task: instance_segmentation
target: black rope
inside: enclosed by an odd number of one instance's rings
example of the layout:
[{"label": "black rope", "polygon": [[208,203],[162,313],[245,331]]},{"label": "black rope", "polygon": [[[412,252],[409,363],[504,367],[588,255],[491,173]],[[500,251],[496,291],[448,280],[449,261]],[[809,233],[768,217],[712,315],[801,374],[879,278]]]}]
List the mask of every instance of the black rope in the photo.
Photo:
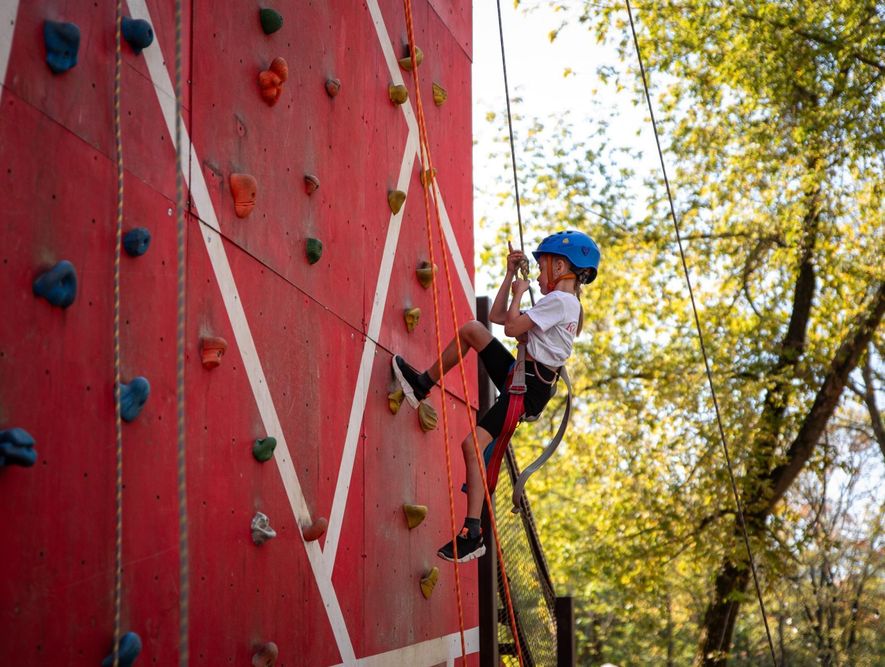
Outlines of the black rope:
[{"label": "black rope", "polygon": [[[504,37],[500,0],[496,0],[503,73],[508,127],[508,134],[511,151],[511,162],[513,175],[519,235],[520,250],[524,253],[524,239],[519,190],[515,151],[515,146],[508,81],[506,61]],[[530,285],[529,290],[530,301],[534,307],[535,301],[533,291]],[[525,267],[522,272],[524,279],[528,279],[528,271]]]},{"label": "black rope", "polygon": [[736,505],[739,522],[765,629],[773,664],[777,667],[777,660],[754,560],[746,527],[743,509],[738,490],[723,425],[710,366],[705,346],[703,334],[682,242],[681,234],[667,174],[663,152],[661,147],[644,67],[635,27],[630,0],[625,0],[634,44],[638,60],[643,86],[662,170],[671,216],[674,226],[682,265],[687,285],[707,378],[711,393],[720,437],[728,469],[730,484]]}]

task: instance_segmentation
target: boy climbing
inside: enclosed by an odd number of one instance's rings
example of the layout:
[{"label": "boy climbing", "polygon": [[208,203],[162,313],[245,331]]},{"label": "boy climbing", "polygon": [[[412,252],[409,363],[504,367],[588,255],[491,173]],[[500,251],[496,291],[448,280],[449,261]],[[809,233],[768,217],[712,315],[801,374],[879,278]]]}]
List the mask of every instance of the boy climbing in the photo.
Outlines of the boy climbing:
[{"label": "boy climbing", "polygon": [[[524,415],[535,417],[541,413],[550,398],[561,368],[571,354],[574,338],[582,330],[583,314],[579,299],[580,286],[595,280],[601,253],[594,241],[582,232],[570,230],[556,233],[544,239],[533,254],[539,265],[539,281],[542,298],[526,312],[520,310],[521,299],[529,287],[529,281],[517,278],[518,269],[527,263],[523,253],[509,248],[506,272],[489,314],[490,322],[504,326],[504,332],[526,346],[526,391],[524,401]],[[443,351],[441,369],[439,359],[421,374],[400,356],[393,357],[394,373],[405,394],[423,400],[443,374],[457,365],[459,356],[457,345],[460,339],[462,357],[470,348],[475,350],[500,393],[496,402],[477,423],[476,431],[480,451],[501,434],[509,406],[508,376],[516,359],[480,322],[473,320],[460,326],[458,338],[453,339]],[[457,538],[457,561],[466,562],[484,555],[485,549],[480,526],[480,518],[484,497],[481,468],[475,457],[472,436],[468,435],[461,444],[467,472],[467,513],[463,527]],[[451,541],[439,549],[438,556],[449,561],[455,561],[455,547]],[[508,305],[508,293],[513,294]]]}]

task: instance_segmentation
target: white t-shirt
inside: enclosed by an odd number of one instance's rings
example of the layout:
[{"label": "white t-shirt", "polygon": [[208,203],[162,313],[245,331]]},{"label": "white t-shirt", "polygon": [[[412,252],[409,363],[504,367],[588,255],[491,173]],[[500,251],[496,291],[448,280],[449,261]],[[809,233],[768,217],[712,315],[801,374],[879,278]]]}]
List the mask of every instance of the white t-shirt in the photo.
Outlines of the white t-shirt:
[{"label": "white t-shirt", "polygon": [[532,308],[525,312],[536,325],[528,331],[527,351],[536,361],[550,367],[555,368],[562,366],[571,354],[574,340],[576,334],[581,306],[575,295],[564,291],[555,290],[542,297]]}]

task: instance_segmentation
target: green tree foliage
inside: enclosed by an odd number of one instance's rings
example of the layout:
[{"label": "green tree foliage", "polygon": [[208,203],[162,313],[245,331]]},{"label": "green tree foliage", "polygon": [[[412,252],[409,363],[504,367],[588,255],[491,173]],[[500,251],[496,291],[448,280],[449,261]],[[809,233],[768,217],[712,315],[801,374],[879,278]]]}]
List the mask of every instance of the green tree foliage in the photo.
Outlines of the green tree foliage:
[{"label": "green tree foliage", "polygon": [[[650,78],[684,244],[728,444],[766,599],[771,605],[787,580],[801,578],[804,592],[823,558],[856,575],[856,554],[826,555],[834,537],[825,531],[806,536],[810,551],[800,549],[797,535],[807,530],[796,510],[796,482],[833,463],[822,443],[830,430],[840,439],[862,430],[876,443],[876,411],[867,409],[883,386],[874,377],[883,343],[885,215],[885,129],[882,122],[885,64],[885,3],[854,0],[713,2],[687,1],[642,4],[636,10],[640,46]],[[604,251],[598,281],[584,294],[587,322],[571,371],[580,395],[571,434],[558,459],[533,479],[530,490],[556,578],[581,598],[582,656],[586,663],[665,664],[763,664],[769,651],[752,585],[662,179],[655,173],[640,184],[631,170],[631,153],[607,145],[604,123],[590,137],[575,135],[576,122],[566,117],[551,123],[537,121],[518,139],[523,205],[533,226],[527,245],[554,227],[573,226],[590,231]],[[617,42],[629,79],[610,66],[600,67],[600,78],[640,95],[638,72],[623,5],[587,2],[564,6],[563,29],[588,29],[599,39]],[[553,425],[543,423],[531,433],[520,431],[518,455],[523,462],[533,456]],[[854,641],[853,665],[872,655],[875,624],[871,619]],[[881,568],[865,589],[882,596]],[[783,603],[800,619],[800,594]],[[862,414],[861,426],[846,426],[848,414]],[[868,526],[863,540],[882,548]],[[502,164],[502,195],[509,188]],[[771,606],[784,620],[782,603]]]}]

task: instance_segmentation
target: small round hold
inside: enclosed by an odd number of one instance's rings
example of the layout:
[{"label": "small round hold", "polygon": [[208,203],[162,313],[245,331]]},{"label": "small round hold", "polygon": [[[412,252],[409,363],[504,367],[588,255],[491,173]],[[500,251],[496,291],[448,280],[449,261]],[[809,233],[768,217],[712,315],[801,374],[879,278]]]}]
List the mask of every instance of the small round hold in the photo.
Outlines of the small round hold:
[{"label": "small round hold", "polygon": [[283,18],[281,14],[273,9],[269,8],[262,8],[259,12],[259,18],[262,29],[265,34],[269,35],[281,29],[283,22]]},{"label": "small round hold", "polygon": [[149,247],[151,240],[151,235],[149,230],[143,227],[137,227],[126,233],[123,238],[123,247],[127,254],[132,257],[138,257],[145,254]]},{"label": "small round hold", "polygon": [[33,283],[33,291],[35,295],[45,298],[50,304],[62,308],[66,308],[73,304],[76,298],[77,290],[77,276],[75,268],[70,261],[62,260],[49,270],[41,274]]},{"label": "small round hold", "polygon": [[323,244],[319,239],[311,238],[306,239],[306,247],[305,247],[307,259],[310,264],[315,264],[321,258],[323,250]]},{"label": "small round hold", "polygon": [[394,214],[398,214],[402,207],[406,199],[406,193],[399,190],[395,190],[388,192],[388,202],[390,209]]},{"label": "small round hold", "polygon": [[253,655],[252,660],[252,667],[275,667],[279,654],[278,646],[273,642],[268,642],[258,647]]},{"label": "small round hold", "polygon": [[46,20],[43,29],[46,52],[46,61],[51,71],[55,74],[65,73],[77,64],[80,41],[80,31],[77,25],[73,23],[58,22]]},{"label": "small round hold", "polygon": [[154,39],[154,32],[149,22],[143,19],[132,19],[128,17],[122,17],[121,32],[123,37],[133,50],[136,55],[139,55],[142,51],[153,43]]},{"label": "small round hold", "polygon": [[129,384],[121,384],[120,399],[120,414],[123,421],[130,422],[134,421],[140,414],[150,394],[150,384],[146,378],[141,376],[134,378]]},{"label": "small round hold", "polygon": [[201,361],[204,368],[213,369],[219,366],[228,346],[227,341],[221,337],[207,337],[201,337],[200,345],[201,351]]},{"label": "small round hold", "polygon": [[26,430],[17,427],[0,431],[0,467],[11,465],[16,465],[24,467],[32,467],[38,458],[35,448],[35,440]]},{"label": "small round hold", "polygon": [[[119,667],[131,667],[142,650],[142,642],[138,634],[134,632],[127,632],[121,638],[118,653],[118,663]],[[114,661],[113,648],[111,654],[105,657],[101,664],[104,667],[112,667]]]},{"label": "small round hold", "polygon": [[305,190],[308,195],[312,195],[315,191],[319,189],[320,185],[320,181],[315,175],[309,174],[304,175]]},{"label": "small round hold", "polygon": [[254,442],[252,452],[255,459],[260,462],[266,462],[272,458],[278,441],[273,437],[269,436],[262,439],[256,439]]},{"label": "small round hold", "polygon": [[432,85],[432,95],[436,106],[440,107],[446,102],[447,98],[447,91],[440,85],[434,82]]},{"label": "small round hold", "polygon": [[341,87],[341,81],[336,78],[328,78],[325,83],[325,89],[330,98],[335,98],[339,94]]},{"label": "small round hold", "polygon": [[[413,63],[410,50],[407,46],[406,51],[407,55],[397,60],[401,68],[407,71],[412,71]],[[422,50],[416,46],[415,49],[415,66],[420,66],[423,61],[424,55]]]},{"label": "small round hold", "polygon": [[404,104],[408,99],[408,91],[405,85],[397,85],[391,84],[388,89],[389,98],[393,104],[400,105]]},{"label": "small round hold", "polygon": [[310,525],[303,528],[302,533],[303,537],[306,542],[316,541],[326,532],[328,525],[328,520],[324,517],[317,517]]}]

